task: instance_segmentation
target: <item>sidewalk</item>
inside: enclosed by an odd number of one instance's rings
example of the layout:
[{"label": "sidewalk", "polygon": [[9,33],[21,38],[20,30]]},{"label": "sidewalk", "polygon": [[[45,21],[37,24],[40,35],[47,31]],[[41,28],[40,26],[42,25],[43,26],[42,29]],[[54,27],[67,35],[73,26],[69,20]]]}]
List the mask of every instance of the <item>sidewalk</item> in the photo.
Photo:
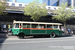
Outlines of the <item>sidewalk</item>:
[{"label": "sidewalk", "polygon": [[70,33],[66,33],[67,34],[65,35],[65,33],[63,33],[62,32],[62,36],[66,36],[70,35],[75,35],[73,33],[69,34]]}]

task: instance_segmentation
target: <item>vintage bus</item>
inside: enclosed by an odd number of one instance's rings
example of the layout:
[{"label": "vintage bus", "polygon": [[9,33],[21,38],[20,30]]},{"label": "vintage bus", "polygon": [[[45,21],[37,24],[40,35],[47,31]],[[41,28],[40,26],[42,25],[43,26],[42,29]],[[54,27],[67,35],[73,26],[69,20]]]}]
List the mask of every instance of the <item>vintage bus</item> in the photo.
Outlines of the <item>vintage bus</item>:
[{"label": "vintage bus", "polygon": [[62,35],[62,31],[60,29],[60,25],[63,25],[60,23],[50,23],[38,22],[34,22],[20,21],[14,21],[13,23],[12,34],[15,35],[16,35],[20,38],[24,38],[24,36],[28,36],[32,35],[35,36],[44,35],[48,35],[52,38],[53,38],[57,35],[58,36]]}]

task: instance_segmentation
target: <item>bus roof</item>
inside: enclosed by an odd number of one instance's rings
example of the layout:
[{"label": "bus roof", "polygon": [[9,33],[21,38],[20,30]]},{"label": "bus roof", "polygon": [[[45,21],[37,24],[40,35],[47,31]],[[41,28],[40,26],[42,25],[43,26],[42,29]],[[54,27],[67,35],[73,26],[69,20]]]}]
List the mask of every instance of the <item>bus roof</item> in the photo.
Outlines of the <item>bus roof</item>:
[{"label": "bus roof", "polygon": [[40,22],[34,22],[22,21],[15,21],[12,23],[22,23],[33,24],[43,24],[54,25],[63,25],[60,23],[52,23]]}]

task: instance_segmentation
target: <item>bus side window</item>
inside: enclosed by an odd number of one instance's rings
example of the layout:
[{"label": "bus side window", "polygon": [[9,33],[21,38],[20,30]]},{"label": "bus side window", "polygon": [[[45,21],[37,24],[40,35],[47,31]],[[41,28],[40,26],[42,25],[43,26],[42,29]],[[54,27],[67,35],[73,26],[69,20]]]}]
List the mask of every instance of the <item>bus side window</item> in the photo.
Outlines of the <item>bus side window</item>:
[{"label": "bus side window", "polygon": [[58,25],[54,25],[53,28],[58,28]]},{"label": "bus side window", "polygon": [[44,26],[41,27],[44,28]]},{"label": "bus side window", "polygon": [[42,28],[46,28],[46,25],[42,24],[38,25]]},{"label": "bus side window", "polygon": [[30,24],[27,24],[27,28],[30,28]]},{"label": "bus side window", "polygon": [[52,28],[52,25],[47,25],[47,28]]},{"label": "bus side window", "polygon": [[23,24],[23,28],[30,28],[30,24]]},{"label": "bus side window", "polygon": [[32,28],[39,28],[38,24],[32,24]]}]

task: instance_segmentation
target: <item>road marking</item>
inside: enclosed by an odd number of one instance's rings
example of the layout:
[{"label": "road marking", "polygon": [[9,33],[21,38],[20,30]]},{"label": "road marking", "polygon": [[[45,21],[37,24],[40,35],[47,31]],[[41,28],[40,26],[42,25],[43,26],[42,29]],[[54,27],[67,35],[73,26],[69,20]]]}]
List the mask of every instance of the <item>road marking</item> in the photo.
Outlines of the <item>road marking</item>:
[{"label": "road marking", "polygon": [[23,42],[18,42],[6,43],[0,43],[0,45],[7,45],[16,44],[20,44],[31,43],[41,43],[52,42],[56,42],[60,41],[58,42],[65,41],[75,41],[75,39],[71,39],[65,40],[67,39],[63,40],[59,40],[47,41],[35,41]]}]

